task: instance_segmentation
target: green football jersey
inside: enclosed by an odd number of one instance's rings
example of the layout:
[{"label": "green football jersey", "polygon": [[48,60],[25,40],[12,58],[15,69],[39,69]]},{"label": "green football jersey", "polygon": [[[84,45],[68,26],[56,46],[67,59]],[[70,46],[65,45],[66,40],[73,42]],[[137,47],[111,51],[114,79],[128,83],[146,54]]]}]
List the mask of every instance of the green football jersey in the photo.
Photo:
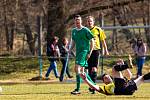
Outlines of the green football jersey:
[{"label": "green football jersey", "polygon": [[80,29],[74,28],[72,31],[72,38],[74,41],[76,45],[76,63],[82,66],[87,66],[87,61],[86,57],[90,50],[90,41],[93,37],[92,33],[91,32],[88,28],[84,27],[83,27]]}]

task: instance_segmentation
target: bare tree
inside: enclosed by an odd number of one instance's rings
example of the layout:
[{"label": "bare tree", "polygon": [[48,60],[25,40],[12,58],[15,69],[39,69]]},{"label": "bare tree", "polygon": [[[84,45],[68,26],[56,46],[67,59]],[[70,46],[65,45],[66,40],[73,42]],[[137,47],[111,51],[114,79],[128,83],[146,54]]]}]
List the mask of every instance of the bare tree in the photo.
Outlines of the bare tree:
[{"label": "bare tree", "polygon": [[[149,0],[147,1],[144,2],[144,0],[141,4],[146,6],[147,10],[145,10],[141,5],[142,12],[143,10],[143,16],[144,14],[143,19],[143,24],[146,25],[150,25],[150,1]],[[145,28],[145,34],[148,46],[150,47],[150,28]]]},{"label": "bare tree", "polygon": [[6,45],[7,51],[13,50],[14,35],[14,29],[15,31],[14,27],[15,29],[14,24],[14,20],[13,22],[14,15],[13,17],[14,14],[12,9],[12,5],[14,5],[10,2],[12,1],[7,0],[3,0],[3,4],[4,16],[4,23],[6,38]]}]

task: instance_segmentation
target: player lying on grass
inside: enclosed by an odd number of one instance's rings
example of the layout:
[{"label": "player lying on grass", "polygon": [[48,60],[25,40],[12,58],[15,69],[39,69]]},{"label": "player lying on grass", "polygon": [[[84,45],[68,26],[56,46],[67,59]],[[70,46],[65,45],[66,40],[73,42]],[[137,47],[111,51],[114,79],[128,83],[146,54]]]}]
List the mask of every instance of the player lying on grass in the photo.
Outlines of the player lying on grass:
[{"label": "player lying on grass", "polygon": [[[124,61],[121,59],[117,61],[116,65],[113,66],[112,71],[112,78],[110,75],[106,74],[102,75],[102,79],[105,85],[103,86],[99,86],[94,84],[89,81],[88,80],[85,73],[81,74],[80,75],[89,86],[94,89],[100,93],[108,95],[131,95],[136,91],[138,86],[146,80],[150,79],[150,72],[144,75],[139,77],[136,79],[135,80],[131,79],[132,75],[132,74],[129,69],[129,67],[126,63],[125,65]],[[126,75],[127,78],[128,76],[128,79],[123,76],[122,71],[125,71]]]}]

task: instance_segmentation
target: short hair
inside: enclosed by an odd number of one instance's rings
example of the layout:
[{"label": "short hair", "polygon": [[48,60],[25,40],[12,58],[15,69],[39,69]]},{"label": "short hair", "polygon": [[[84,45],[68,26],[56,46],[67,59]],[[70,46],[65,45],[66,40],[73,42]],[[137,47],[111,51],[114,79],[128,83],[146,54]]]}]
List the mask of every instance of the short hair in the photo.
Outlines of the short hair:
[{"label": "short hair", "polygon": [[104,81],[104,77],[107,75],[109,75],[112,80],[114,78],[110,75],[106,73],[102,74],[104,75],[101,75],[100,79],[103,81]]},{"label": "short hair", "polygon": [[56,40],[58,40],[60,39],[56,36],[55,35],[52,39],[52,42]]},{"label": "short hair", "polygon": [[77,18],[82,17],[80,15],[76,15],[75,14],[74,19]]},{"label": "short hair", "polygon": [[63,43],[65,41],[69,39],[67,37],[63,37],[62,40]]},{"label": "short hair", "polygon": [[94,17],[90,15],[90,16],[85,17],[88,18],[86,19],[92,18],[94,22],[95,20],[95,18]]},{"label": "short hair", "polygon": [[104,76],[108,74],[104,73],[105,74],[101,75],[100,79],[103,81],[104,81]]},{"label": "short hair", "polygon": [[136,39],[138,40],[136,41],[142,41],[144,40],[140,37]]}]

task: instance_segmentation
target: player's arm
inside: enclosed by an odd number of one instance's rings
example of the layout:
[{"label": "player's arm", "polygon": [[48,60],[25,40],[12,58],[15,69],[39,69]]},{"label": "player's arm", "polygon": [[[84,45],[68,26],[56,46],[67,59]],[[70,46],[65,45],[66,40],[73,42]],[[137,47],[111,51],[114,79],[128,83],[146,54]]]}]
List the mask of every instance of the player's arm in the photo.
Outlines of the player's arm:
[{"label": "player's arm", "polygon": [[80,75],[82,78],[90,87],[99,92],[100,90],[99,86],[94,84],[90,81],[87,79],[86,74],[87,73],[81,73]]},{"label": "player's arm", "polygon": [[108,48],[107,50],[107,45],[105,40],[102,40],[102,45],[104,49],[106,55],[109,55]]},{"label": "player's arm", "polygon": [[100,37],[99,38],[100,42],[101,40],[102,46],[104,49],[104,53],[105,55],[109,55],[108,48],[107,50],[107,45],[105,40],[106,38],[106,34],[105,36],[104,30],[101,30],[101,34],[99,35]]},{"label": "player's arm", "polygon": [[90,41],[90,50],[88,54],[87,59],[89,59],[92,53],[94,46],[94,40],[93,37]]}]

